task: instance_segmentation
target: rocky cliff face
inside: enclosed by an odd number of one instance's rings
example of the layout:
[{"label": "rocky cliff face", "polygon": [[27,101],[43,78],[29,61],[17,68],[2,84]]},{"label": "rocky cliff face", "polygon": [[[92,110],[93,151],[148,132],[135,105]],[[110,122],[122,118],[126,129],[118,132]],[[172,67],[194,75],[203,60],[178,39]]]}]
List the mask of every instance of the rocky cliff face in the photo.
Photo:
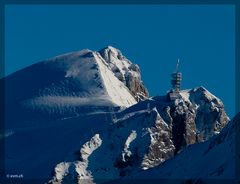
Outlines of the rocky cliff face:
[{"label": "rocky cliff face", "polygon": [[165,113],[163,116],[164,120],[169,123],[171,127],[173,137],[173,141],[176,148],[176,152],[180,150],[187,145],[207,140],[214,135],[218,134],[221,130],[227,123],[229,119],[224,110],[224,106],[222,102],[203,87],[199,87],[191,90],[186,90],[180,92],[182,99],[175,100],[164,108]]},{"label": "rocky cliff face", "polygon": [[156,117],[153,121],[155,126],[151,128],[151,142],[148,147],[148,153],[144,158],[148,158],[148,162],[145,162],[144,167],[146,169],[158,165],[167,159],[176,154],[188,145],[206,141],[213,136],[218,134],[224,126],[228,123],[229,119],[225,112],[223,103],[203,87],[199,87],[189,90],[184,90],[179,93],[183,97],[174,101],[170,101],[167,96],[163,97],[154,97],[130,108],[130,110],[127,109],[125,112],[137,111],[147,109],[150,111],[156,109],[153,112],[157,113]]},{"label": "rocky cliff face", "polygon": [[[239,156],[238,141],[237,137],[240,133],[240,113],[238,113],[224,128],[219,134],[211,138],[207,141],[192,145],[186,148],[179,154],[173,158],[167,161],[163,164],[149,170],[140,172],[128,177],[127,179],[135,179],[139,181],[143,180],[152,181],[158,181],[158,183],[172,184],[193,183],[203,183],[207,184],[218,183],[239,183],[238,177],[238,173],[236,173],[236,167],[239,162]],[[125,183],[122,179],[119,183]]]},{"label": "rocky cliff face", "polygon": [[140,101],[145,99],[150,96],[147,89],[144,85],[142,80],[141,79],[140,69],[138,65],[136,64],[131,63],[126,57],[122,55],[121,51],[110,46],[109,46],[105,48],[99,51],[99,52],[102,57],[106,62],[108,66],[118,79],[124,83],[126,85],[137,101]]},{"label": "rocky cliff face", "polygon": [[107,127],[105,131],[95,135],[80,148],[79,153],[79,158],[81,159],[71,162],[62,162],[55,166],[53,179],[48,182],[53,184],[60,183],[72,177],[72,181],[76,181],[80,182],[84,179],[91,183],[95,181],[110,180],[127,176],[141,170],[145,170],[151,167],[155,167],[167,159],[173,157],[175,148],[171,138],[170,128],[163,120],[158,113],[156,109],[152,109],[152,110],[125,116]]},{"label": "rocky cliff face", "polygon": [[92,175],[88,179],[92,181],[105,178],[114,179],[128,177],[137,173],[142,170],[147,170],[155,167],[178,154],[188,145],[209,140],[213,135],[217,135],[229,120],[225,112],[222,102],[203,87],[199,87],[191,90],[180,91],[182,98],[174,101],[169,101],[168,96],[156,97],[152,98],[139,103],[125,110],[118,113],[113,113],[111,124],[102,132],[98,132],[103,144],[89,156],[90,160],[86,161],[80,161],[78,167],[81,171]]}]

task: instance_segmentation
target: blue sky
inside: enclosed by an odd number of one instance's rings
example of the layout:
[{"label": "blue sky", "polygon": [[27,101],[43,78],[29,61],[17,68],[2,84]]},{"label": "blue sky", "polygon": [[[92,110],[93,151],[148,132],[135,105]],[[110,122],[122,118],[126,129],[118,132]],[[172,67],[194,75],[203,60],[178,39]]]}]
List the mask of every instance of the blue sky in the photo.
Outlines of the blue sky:
[{"label": "blue sky", "polygon": [[218,97],[224,102],[227,113],[232,117],[235,112],[235,71],[234,67],[235,63],[235,17],[234,6],[228,5],[7,5],[5,15],[5,71],[7,75],[39,61],[61,54],[86,48],[93,50],[99,50],[107,45],[111,45],[121,50],[126,57],[140,66],[142,73],[142,79],[149,90],[151,96],[160,95],[164,95],[170,87],[170,74],[174,71],[177,58],[180,58],[180,69],[183,74],[183,79],[182,88],[186,89],[198,86],[203,86]]}]

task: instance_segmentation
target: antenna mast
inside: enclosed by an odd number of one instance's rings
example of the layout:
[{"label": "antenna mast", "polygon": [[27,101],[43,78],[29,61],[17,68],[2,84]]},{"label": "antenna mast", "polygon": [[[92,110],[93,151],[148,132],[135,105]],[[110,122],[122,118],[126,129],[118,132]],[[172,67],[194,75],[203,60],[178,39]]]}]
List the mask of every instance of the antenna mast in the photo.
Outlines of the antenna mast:
[{"label": "antenna mast", "polygon": [[179,72],[179,67],[180,59],[178,58],[176,66],[176,70],[175,72],[171,74],[172,79],[171,80],[172,88],[170,93],[169,94],[170,100],[173,100],[181,98],[180,92],[180,88],[182,79],[182,74],[183,73]]}]

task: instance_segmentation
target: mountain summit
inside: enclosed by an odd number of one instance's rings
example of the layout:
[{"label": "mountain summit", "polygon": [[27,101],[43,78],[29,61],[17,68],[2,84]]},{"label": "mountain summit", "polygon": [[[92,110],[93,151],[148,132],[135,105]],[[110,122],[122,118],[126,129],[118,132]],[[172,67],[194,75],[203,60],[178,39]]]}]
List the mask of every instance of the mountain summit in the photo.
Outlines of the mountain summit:
[{"label": "mountain summit", "polygon": [[[5,102],[0,102],[6,104],[5,125],[6,129],[5,134],[1,136],[0,141],[5,140],[5,158],[6,173],[23,174],[25,179],[34,179],[53,184],[66,183],[100,183],[104,181],[121,181],[125,179],[149,178],[152,174],[156,179],[161,172],[159,178],[180,177],[178,173],[182,167],[187,174],[182,176],[184,180],[191,179],[205,167],[198,160],[207,162],[210,157],[212,165],[201,177],[205,177],[210,174],[215,177],[232,178],[233,146],[233,124],[239,122],[239,115],[228,125],[229,119],[225,111],[223,102],[203,87],[197,87],[187,90],[179,90],[177,98],[169,98],[169,94],[162,96],[149,97],[148,92],[141,79],[139,67],[128,60],[118,49],[109,46],[99,51],[85,50],[69,53],[43,61],[16,72],[0,80],[1,83],[5,82],[6,98]],[[225,157],[230,155],[231,160],[225,159],[219,163],[213,155],[218,154],[217,158]],[[225,145],[232,150],[222,151]],[[230,166],[225,171],[224,166]],[[180,162],[181,168],[177,167]]]},{"label": "mountain summit", "polygon": [[58,56],[38,63],[16,72],[4,79],[6,86],[6,112],[15,114],[19,118],[28,116],[24,113],[41,114],[59,117],[72,116],[80,114],[84,112],[109,111],[109,107],[115,108],[118,107],[128,107],[135,104],[139,101],[148,97],[148,93],[141,79],[140,71],[138,66],[127,59],[118,49],[109,46],[97,52],[87,49]]}]

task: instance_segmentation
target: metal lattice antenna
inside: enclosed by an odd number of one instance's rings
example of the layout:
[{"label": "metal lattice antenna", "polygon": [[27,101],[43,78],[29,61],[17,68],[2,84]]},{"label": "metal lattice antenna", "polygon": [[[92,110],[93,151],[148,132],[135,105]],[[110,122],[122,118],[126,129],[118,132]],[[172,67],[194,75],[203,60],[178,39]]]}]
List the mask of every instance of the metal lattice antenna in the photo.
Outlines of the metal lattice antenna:
[{"label": "metal lattice antenna", "polygon": [[172,88],[170,93],[169,94],[170,100],[175,100],[181,98],[180,92],[180,88],[182,79],[182,74],[183,73],[179,72],[179,67],[180,59],[178,58],[176,66],[176,70],[175,72],[171,74],[172,79],[171,80]]}]

